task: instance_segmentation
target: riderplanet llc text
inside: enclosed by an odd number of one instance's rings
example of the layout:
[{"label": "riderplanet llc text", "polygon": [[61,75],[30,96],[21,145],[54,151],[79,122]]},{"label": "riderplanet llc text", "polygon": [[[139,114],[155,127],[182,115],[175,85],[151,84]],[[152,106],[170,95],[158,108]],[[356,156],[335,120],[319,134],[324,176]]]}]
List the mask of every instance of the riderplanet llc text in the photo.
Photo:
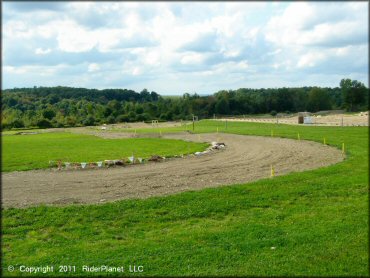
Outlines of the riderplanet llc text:
[{"label": "riderplanet llc text", "polygon": [[134,274],[135,273],[140,273],[144,272],[144,268],[142,265],[138,265],[118,266],[114,266],[102,265],[98,266],[92,265],[93,266],[85,265],[78,267],[74,265],[60,265],[56,266],[52,265],[34,266],[30,266],[22,265],[17,266],[9,265],[6,269],[10,272],[14,272],[18,271],[22,273],[42,274],[53,273],[64,273],[64,274],[80,272],[97,273],[122,273],[126,272]]}]

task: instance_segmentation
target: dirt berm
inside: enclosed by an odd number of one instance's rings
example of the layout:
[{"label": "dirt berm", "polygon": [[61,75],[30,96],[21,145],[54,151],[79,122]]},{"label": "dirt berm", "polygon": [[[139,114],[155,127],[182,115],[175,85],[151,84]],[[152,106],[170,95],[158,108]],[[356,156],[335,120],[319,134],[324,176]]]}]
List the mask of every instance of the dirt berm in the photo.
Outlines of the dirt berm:
[{"label": "dirt berm", "polygon": [[[131,198],[146,198],[152,196],[167,195],[190,190],[199,190],[204,188],[250,182],[258,179],[270,177],[270,166],[274,166],[276,175],[282,175],[292,172],[318,168],[342,161],[343,157],[340,150],[314,142],[277,138],[223,134],[207,134],[195,135],[184,133],[163,136],[167,138],[172,138],[206,142],[217,141],[226,143],[226,148],[200,156],[170,159],[161,162],[105,169],[67,170],[38,170],[19,172],[3,173],[2,178],[3,207],[27,207],[41,204],[60,205],[75,203],[100,203]],[[129,136],[124,133],[110,133],[110,137],[118,138]]]}]

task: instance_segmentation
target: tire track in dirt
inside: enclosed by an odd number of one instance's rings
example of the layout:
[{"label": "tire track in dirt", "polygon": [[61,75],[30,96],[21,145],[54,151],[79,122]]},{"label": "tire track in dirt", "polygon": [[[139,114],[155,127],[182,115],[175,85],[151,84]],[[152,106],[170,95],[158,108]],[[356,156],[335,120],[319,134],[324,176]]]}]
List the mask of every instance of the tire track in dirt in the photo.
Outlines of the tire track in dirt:
[{"label": "tire track in dirt", "polygon": [[[185,191],[249,182],[269,177],[271,164],[275,166],[276,175],[283,175],[291,172],[302,171],[321,167],[340,162],[344,159],[340,150],[314,142],[279,138],[275,138],[229,134],[206,134],[196,135],[185,133],[165,134],[164,138],[209,142],[218,140],[226,143],[226,148],[200,156],[191,156],[183,158],[168,159],[164,162],[103,169],[69,170],[58,171],[49,169],[20,172],[3,173],[2,178],[2,207],[28,207],[42,204],[55,205],[65,205],[73,203],[85,204],[90,203],[101,203],[124,199],[169,195]],[[96,133],[105,138],[122,138],[133,137],[127,133]]]}]

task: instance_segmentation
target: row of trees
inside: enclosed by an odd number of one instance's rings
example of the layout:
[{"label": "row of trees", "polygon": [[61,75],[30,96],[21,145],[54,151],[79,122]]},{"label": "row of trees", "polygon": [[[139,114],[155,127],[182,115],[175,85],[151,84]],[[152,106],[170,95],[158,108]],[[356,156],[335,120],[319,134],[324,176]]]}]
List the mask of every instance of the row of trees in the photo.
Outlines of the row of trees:
[{"label": "row of trees", "polygon": [[38,127],[42,128],[93,125],[108,123],[160,120],[166,121],[170,120],[191,119],[193,114],[198,115],[201,119],[214,116],[271,113],[284,112],[286,113],[304,111],[316,112],[321,110],[344,109],[351,111],[368,110],[368,90],[362,83],[355,80],[343,79],[340,83],[340,87],[332,88],[307,87],[297,88],[253,89],[223,90],[209,96],[200,96],[196,94],[191,95],[186,93],[181,97],[162,97],[155,92],[150,92],[145,89],[139,93],[131,90],[112,89],[100,90],[80,88],[60,87],[49,87],[17,88],[3,91],[2,98],[2,129],[29,127]]}]

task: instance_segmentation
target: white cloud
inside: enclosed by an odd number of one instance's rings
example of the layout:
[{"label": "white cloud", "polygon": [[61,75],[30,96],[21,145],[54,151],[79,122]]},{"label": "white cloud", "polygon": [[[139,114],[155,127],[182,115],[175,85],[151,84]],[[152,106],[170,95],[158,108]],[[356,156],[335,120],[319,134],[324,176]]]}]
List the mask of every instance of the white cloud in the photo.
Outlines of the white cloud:
[{"label": "white cloud", "polygon": [[34,35],[34,31],[30,28],[29,27],[26,22],[15,20],[11,20],[9,21],[4,23],[4,35],[5,39],[7,37],[17,39],[28,39],[33,37]]},{"label": "white cloud", "polygon": [[196,64],[201,63],[204,59],[204,55],[197,53],[188,53],[190,54],[186,54],[182,57],[180,62],[183,64]]},{"label": "white cloud", "polygon": [[97,39],[94,35],[94,32],[89,31],[70,20],[66,21],[61,21],[54,23],[58,26],[56,28],[58,33],[57,38],[58,43],[59,47],[62,51],[69,52],[83,52],[91,50],[97,43]]},{"label": "white cloud", "polygon": [[299,58],[297,65],[298,68],[310,67],[314,67],[318,62],[322,61],[327,57],[321,52],[314,51],[316,52],[311,52],[306,54]]},{"label": "white cloud", "polygon": [[38,48],[35,50],[35,54],[39,55],[43,55],[47,54],[51,52],[51,49],[49,48],[44,49],[42,48]]},{"label": "white cloud", "polygon": [[48,5],[35,2],[24,4],[15,2],[11,4],[4,4],[3,41],[4,86],[15,87],[49,84],[63,85],[121,87],[129,86],[140,91],[143,87],[163,93],[182,93],[185,88],[190,91],[204,90],[209,93],[225,88],[249,87],[253,85],[260,87],[275,87],[282,83],[304,85],[305,80],[317,79],[318,85],[325,80],[331,80],[334,86],[338,85],[337,77],[356,76],[367,83],[368,39],[368,3],[356,2],[273,2],[197,2],[193,3],[177,2],[68,2],[61,5]]},{"label": "white cloud", "polygon": [[[318,45],[331,45],[357,43],[363,43],[367,41],[367,24],[363,25],[367,21],[366,12],[360,13],[356,16],[348,16],[348,14],[355,14],[353,9],[358,7],[349,3],[337,4],[323,2],[323,3],[296,2],[289,5],[282,15],[273,16],[267,24],[265,32],[266,39],[271,42],[284,47]],[[363,8],[367,10],[367,4],[363,2]]]},{"label": "white cloud", "polygon": [[132,75],[137,76],[135,75],[140,75],[141,73],[141,69],[139,67],[135,67],[132,72]]},{"label": "white cloud", "polygon": [[13,74],[23,74],[27,72],[27,70],[23,67],[17,67],[9,66],[5,66],[3,67],[4,73]]},{"label": "white cloud", "polygon": [[149,51],[145,56],[145,61],[148,65],[159,66],[160,64],[160,55],[159,51],[155,50],[151,50],[153,51]]},{"label": "white cloud", "polygon": [[56,72],[64,67],[62,64],[55,67],[41,66],[36,65],[28,66],[12,67],[14,66],[4,66],[3,68],[5,73],[10,74],[22,75],[33,74],[37,74],[43,76],[49,76],[55,74]]},{"label": "white cloud", "polygon": [[100,68],[99,64],[95,63],[92,63],[88,65],[88,72],[95,72],[100,70]]},{"label": "white cloud", "polygon": [[119,29],[109,29],[107,30],[101,30],[94,32],[90,33],[93,37],[94,35],[97,40],[97,45],[99,50],[103,52],[108,52],[111,50],[115,49],[119,44],[123,36],[122,31]]}]

